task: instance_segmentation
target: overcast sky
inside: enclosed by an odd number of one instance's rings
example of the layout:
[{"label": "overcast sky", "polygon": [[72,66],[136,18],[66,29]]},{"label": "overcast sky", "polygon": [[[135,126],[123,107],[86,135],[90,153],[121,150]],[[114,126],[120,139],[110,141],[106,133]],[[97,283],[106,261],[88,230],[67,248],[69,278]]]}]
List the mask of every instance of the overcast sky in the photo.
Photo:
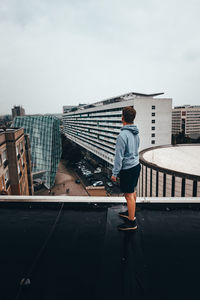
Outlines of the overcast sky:
[{"label": "overcast sky", "polygon": [[164,92],[166,97],[173,97],[173,105],[190,104],[196,105],[200,103],[200,36],[199,32],[200,24],[200,0],[71,0],[0,0],[0,115],[10,113],[13,105],[22,105],[27,113],[62,113],[62,105],[71,105],[81,103],[90,103],[132,91],[143,93],[149,93]]}]

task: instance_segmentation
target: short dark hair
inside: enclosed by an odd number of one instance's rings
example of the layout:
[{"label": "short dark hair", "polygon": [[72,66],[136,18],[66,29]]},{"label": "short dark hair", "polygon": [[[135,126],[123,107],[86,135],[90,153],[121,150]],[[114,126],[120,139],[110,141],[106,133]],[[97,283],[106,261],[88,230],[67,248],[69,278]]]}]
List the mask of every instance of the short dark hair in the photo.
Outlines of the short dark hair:
[{"label": "short dark hair", "polygon": [[134,120],[136,115],[136,111],[133,107],[129,106],[128,107],[124,107],[122,112],[122,116],[123,116],[125,122],[128,123],[133,123]]}]

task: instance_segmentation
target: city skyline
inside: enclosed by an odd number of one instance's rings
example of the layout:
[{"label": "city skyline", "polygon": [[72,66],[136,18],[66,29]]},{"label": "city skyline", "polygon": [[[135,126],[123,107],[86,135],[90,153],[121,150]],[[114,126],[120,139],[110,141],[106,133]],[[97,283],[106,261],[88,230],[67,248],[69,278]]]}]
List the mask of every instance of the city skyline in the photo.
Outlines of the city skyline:
[{"label": "city skyline", "polygon": [[10,114],[13,106],[18,105],[23,106],[27,114],[62,113],[63,105],[77,105],[81,103],[88,104],[128,92],[149,93],[165,92],[164,97],[173,98],[173,106],[189,104],[198,105],[199,86],[198,84],[200,59],[199,50],[200,45],[198,29],[200,24],[199,15],[200,4],[195,0],[189,2],[177,0],[175,4],[172,0],[162,3],[157,0],[135,2],[129,0],[125,3],[118,1],[83,1],[78,0],[72,3],[68,1],[24,1],[6,2],[0,6],[0,115]]}]

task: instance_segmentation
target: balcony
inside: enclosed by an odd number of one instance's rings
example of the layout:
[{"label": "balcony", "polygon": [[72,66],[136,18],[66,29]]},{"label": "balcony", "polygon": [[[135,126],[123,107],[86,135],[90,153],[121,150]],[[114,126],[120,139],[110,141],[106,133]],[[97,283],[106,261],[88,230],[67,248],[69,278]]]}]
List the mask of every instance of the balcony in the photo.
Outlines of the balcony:
[{"label": "balcony", "polygon": [[[125,209],[123,198],[101,197],[34,197],[0,196],[0,211],[1,261],[0,280],[1,284],[0,299],[38,299],[59,300],[63,299],[112,300],[145,299],[158,300],[198,299],[199,292],[200,248],[200,209],[200,198],[165,198],[165,202],[160,198],[138,198],[137,213],[138,230],[134,232],[118,232],[115,227],[122,222],[118,216],[118,212]],[[20,281],[28,276],[28,285],[20,288]]]}]

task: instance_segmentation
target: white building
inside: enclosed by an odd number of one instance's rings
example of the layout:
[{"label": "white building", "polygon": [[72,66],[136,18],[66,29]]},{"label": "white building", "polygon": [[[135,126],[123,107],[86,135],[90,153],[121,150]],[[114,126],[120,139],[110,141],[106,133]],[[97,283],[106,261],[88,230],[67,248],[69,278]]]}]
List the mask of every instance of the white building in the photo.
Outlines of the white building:
[{"label": "white building", "polygon": [[181,132],[185,133],[184,134],[193,138],[198,138],[200,135],[200,106],[196,106],[184,105],[186,106],[181,106],[175,107],[172,111],[172,134],[177,134]]},{"label": "white building", "polygon": [[140,133],[140,150],[148,148],[152,146],[157,146],[171,144],[171,121],[172,99],[166,98],[154,98],[162,93],[149,95],[136,93],[130,93],[91,104],[63,114],[63,120],[64,132],[67,138],[71,140],[86,149],[100,158],[111,166],[113,165],[115,150],[116,139],[122,126],[121,117],[123,107],[129,106],[133,106],[137,113],[136,118],[134,123],[138,126]]},{"label": "white building", "polygon": [[140,162],[142,166],[137,189],[138,193],[138,196],[151,197],[193,197],[200,196],[200,165],[199,161],[200,153],[200,144],[184,144],[186,145],[166,146],[156,147],[145,150],[140,153]]}]

